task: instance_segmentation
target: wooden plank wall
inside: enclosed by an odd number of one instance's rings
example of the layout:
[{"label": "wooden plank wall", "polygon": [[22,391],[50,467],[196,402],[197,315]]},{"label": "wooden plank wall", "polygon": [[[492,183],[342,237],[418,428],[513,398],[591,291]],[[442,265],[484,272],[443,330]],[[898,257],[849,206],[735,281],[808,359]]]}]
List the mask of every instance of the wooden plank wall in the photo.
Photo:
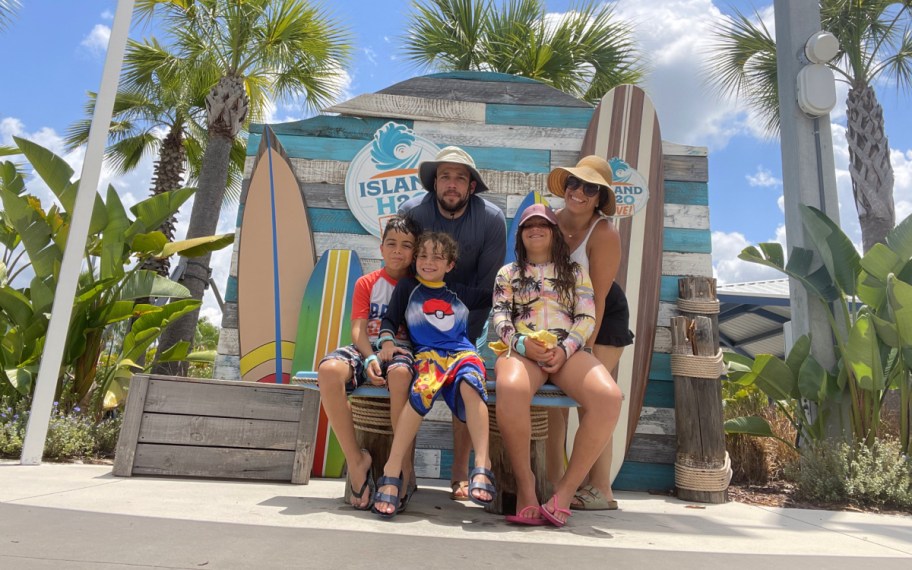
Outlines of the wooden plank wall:
[{"label": "wooden plank wall", "polygon": [[[308,206],[318,255],[331,248],[351,248],[359,253],[365,273],[380,267],[378,239],[366,233],[348,209],[343,190],[348,163],[382,125],[391,120],[440,145],[460,145],[473,156],[490,190],[484,197],[503,208],[509,222],[523,196],[531,190],[545,190],[547,173],[554,167],[575,164],[592,110],[590,105],[537,82],[502,74],[463,72],[413,78],[374,94],[362,95],[326,111],[341,113],[272,126],[291,159]],[[666,179],[662,297],[655,348],[644,410],[628,457],[617,482],[618,489],[673,489],[674,433],[674,405],[670,369],[670,319],[674,314],[678,275],[712,275],[707,185],[708,171],[706,148],[664,143]],[[452,460],[448,410],[436,409],[426,421],[419,438],[417,459],[422,475],[448,479]],[[237,311],[237,263],[235,250],[228,281],[215,375],[219,378],[238,379]],[[249,140],[246,173],[248,180],[261,129],[254,126]],[[244,203],[243,195],[237,219],[240,224]],[[562,203],[552,197],[555,207]]]}]

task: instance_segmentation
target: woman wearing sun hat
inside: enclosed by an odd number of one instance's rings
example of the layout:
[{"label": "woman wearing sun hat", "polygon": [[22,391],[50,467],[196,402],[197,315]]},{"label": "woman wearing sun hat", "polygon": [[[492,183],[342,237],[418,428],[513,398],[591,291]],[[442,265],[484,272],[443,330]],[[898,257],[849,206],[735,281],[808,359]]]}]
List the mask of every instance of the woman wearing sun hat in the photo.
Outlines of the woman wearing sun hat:
[{"label": "woman wearing sun hat", "polygon": [[[565,206],[555,213],[572,258],[589,272],[595,295],[595,331],[585,344],[609,371],[613,371],[618,363],[625,346],[632,344],[634,335],[629,329],[629,310],[624,292],[615,281],[621,258],[620,234],[609,218],[615,211],[615,197],[611,187],[612,171],[608,162],[600,157],[592,155],[583,158],[573,167],[560,167],[552,170],[548,178],[548,187],[553,195],[565,198]],[[590,471],[588,483],[579,489],[571,505],[572,508],[587,510],[612,510],[618,508],[611,489],[612,445],[610,441]],[[550,430],[548,444],[548,477],[553,481],[560,479],[564,469],[564,453],[568,410],[549,411]]]}]

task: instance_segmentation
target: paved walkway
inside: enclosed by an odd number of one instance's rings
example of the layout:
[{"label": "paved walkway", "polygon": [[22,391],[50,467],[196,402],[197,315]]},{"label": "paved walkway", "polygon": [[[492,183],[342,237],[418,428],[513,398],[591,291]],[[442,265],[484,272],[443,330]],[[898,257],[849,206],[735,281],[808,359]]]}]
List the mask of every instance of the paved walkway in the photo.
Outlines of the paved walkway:
[{"label": "paved walkway", "polygon": [[0,461],[0,569],[87,568],[384,568],[394,565],[404,568],[522,567],[527,568],[725,568],[779,570],[798,567],[912,569],[912,517],[763,507],[740,504],[697,505],[662,496],[618,492],[621,511],[576,514],[565,529],[515,527],[473,505],[450,501],[445,481],[419,480],[419,490],[406,513],[389,522],[344,506],[340,499],[344,484],[338,480],[314,480],[308,485],[137,477],[113,478],[110,466],[47,464],[35,467]]}]

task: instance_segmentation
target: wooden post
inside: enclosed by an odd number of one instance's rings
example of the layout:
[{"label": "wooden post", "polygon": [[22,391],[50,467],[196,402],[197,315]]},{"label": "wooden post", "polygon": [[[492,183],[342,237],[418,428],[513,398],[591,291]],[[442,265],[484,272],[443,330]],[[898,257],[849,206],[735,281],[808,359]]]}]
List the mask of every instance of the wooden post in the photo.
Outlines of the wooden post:
[{"label": "wooden post", "polygon": [[[728,474],[722,415],[721,383],[718,372],[712,372],[711,363],[719,352],[717,305],[715,297],[715,280],[703,277],[686,277],[679,280],[679,293],[682,300],[681,316],[672,318],[672,372],[674,376],[677,439],[676,474],[677,496],[684,500],[712,503],[723,503],[727,501]],[[702,359],[676,359],[676,355],[706,357]],[[698,371],[693,367],[707,366],[708,371]]]},{"label": "wooden post", "polygon": [[[493,502],[484,508],[487,512],[498,514],[514,514],[516,509],[516,493],[515,476],[504,446],[496,421],[496,406],[491,403],[488,407],[490,423],[489,449],[493,472],[496,480],[498,492]],[[548,480],[545,460],[548,425],[546,408],[533,406],[531,409],[532,433],[530,444],[530,453],[531,467],[536,480],[536,494],[541,502],[548,501],[552,494],[551,484]]]}]

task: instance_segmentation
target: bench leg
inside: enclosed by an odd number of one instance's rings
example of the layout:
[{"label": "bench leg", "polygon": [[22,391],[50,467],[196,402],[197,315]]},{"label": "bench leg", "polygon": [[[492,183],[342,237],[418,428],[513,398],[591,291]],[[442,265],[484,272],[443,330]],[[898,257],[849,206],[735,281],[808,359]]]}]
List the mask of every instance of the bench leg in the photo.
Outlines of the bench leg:
[{"label": "bench leg", "polygon": [[[492,471],[496,478],[498,493],[495,499],[485,510],[495,514],[514,514],[516,507],[516,495],[515,476],[496,423],[496,405],[489,405],[489,414],[491,430],[490,441],[490,453],[492,465]],[[531,467],[536,479],[536,493],[541,503],[549,499],[552,493],[552,486],[547,477],[546,458],[546,441],[548,428],[546,408],[532,407],[532,438],[530,442],[531,462]]]},{"label": "bench leg", "polygon": [[[356,436],[360,448],[367,449],[373,459],[371,471],[375,480],[382,476],[384,464],[389,456],[392,444],[392,428],[390,420],[390,400],[382,398],[371,398],[351,397],[351,404]],[[351,484],[350,477],[346,476],[345,501],[349,503],[351,496]]]}]

